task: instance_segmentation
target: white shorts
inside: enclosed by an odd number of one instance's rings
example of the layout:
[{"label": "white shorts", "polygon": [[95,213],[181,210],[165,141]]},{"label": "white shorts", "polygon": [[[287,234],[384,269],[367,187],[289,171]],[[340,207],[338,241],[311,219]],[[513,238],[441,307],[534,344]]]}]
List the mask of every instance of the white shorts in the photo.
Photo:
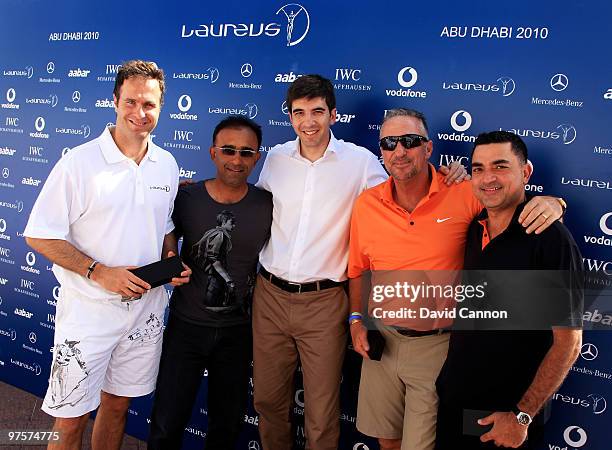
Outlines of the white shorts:
[{"label": "white shorts", "polygon": [[119,300],[92,300],[75,291],[62,288],[56,309],[53,355],[48,389],[41,409],[53,417],[79,417],[99,407],[101,391],[120,396],[135,397],[146,395],[154,390],[161,351],[164,312],[169,299],[163,286],[147,292],[141,299],[124,303]]}]

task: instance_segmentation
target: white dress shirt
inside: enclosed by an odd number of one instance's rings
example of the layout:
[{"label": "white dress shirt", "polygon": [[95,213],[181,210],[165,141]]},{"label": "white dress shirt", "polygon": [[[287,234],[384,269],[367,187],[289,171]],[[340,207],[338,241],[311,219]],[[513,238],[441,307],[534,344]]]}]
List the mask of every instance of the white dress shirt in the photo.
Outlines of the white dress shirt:
[{"label": "white dress shirt", "polygon": [[260,254],[260,262],[264,268],[278,277],[289,281],[301,283],[325,279],[340,281],[346,280],[350,220],[353,204],[361,192],[386,180],[387,174],[374,154],[362,147],[337,139],[332,135],[324,155],[313,163],[300,155],[299,138],[276,146],[268,152],[257,186],[273,193],[273,219],[270,239]]},{"label": "white dress shirt", "polygon": [[[178,187],[178,167],[173,156],[149,140],[147,153],[139,165],[124,155],[116,145],[107,127],[101,136],[71,150],[53,168],[34,205],[24,233],[28,237],[46,239],[59,239],[68,241],[85,254],[107,266],[144,265],[160,260],[164,236],[175,228],[171,216]],[[93,299],[121,298],[120,295],[107,291],[97,284],[81,275],[54,264],[53,271],[60,284]]]}]

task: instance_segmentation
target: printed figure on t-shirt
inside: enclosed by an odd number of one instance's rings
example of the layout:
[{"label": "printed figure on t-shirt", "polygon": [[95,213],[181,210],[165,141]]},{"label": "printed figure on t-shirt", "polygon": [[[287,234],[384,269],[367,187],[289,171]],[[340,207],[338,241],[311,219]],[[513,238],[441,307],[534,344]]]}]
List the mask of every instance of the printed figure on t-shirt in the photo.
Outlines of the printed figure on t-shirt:
[{"label": "printed figure on t-shirt", "polygon": [[235,217],[231,211],[223,210],[217,217],[217,226],[205,232],[202,237],[193,247],[194,258],[196,262],[204,271],[208,277],[208,281],[204,301],[206,307],[219,311],[235,304],[235,284],[227,269],[227,257],[232,248],[231,233],[235,227]]}]

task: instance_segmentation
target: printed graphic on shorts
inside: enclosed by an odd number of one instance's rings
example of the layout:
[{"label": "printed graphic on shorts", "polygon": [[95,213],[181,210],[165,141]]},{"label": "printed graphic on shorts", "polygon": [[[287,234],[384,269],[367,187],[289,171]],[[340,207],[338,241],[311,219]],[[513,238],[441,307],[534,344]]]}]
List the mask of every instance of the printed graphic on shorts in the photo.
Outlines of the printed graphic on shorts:
[{"label": "printed graphic on shorts", "polygon": [[87,385],[85,381],[89,374],[78,345],[81,341],[69,341],[67,338],[64,342],[56,345],[54,349],[54,358],[51,371],[50,382],[50,401],[49,408],[57,409],[67,405],[74,406],[82,400],[87,395]]},{"label": "printed graphic on shorts", "polygon": [[161,335],[163,328],[163,324],[161,319],[155,315],[156,314],[151,313],[145,323],[144,327],[139,327],[128,336],[128,339],[133,342],[143,345],[153,342],[157,341]]},{"label": "printed graphic on shorts", "polygon": [[235,215],[230,211],[225,210],[217,215],[217,226],[206,231],[198,242],[192,248],[192,255],[194,260],[207,276],[208,282],[204,299],[205,307],[213,311],[231,310],[235,308],[236,299],[235,284],[227,268],[227,257],[232,248],[231,232],[235,229]]}]

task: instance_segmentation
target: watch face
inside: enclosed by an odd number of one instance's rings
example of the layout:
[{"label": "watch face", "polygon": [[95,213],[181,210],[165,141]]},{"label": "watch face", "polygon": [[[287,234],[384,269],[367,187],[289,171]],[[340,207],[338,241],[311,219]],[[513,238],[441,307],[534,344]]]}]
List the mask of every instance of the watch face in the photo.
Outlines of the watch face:
[{"label": "watch face", "polygon": [[530,424],[532,420],[530,416],[527,413],[521,412],[517,415],[517,419],[520,425],[528,425]]}]

